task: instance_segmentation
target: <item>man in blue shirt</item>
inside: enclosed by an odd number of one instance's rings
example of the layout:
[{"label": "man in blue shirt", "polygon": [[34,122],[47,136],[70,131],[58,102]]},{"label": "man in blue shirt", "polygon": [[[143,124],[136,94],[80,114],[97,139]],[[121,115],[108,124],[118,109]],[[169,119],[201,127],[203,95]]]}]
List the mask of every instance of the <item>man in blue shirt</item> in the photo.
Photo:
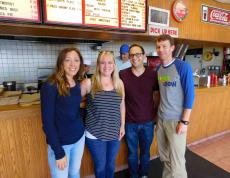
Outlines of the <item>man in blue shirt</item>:
[{"label": "man in blue shirt", "polygon": [[131,67],[131,64],[129,58],[129,45],[127,44],[123,44],[122,46],[121,44],[120,51],[120,55],[117,59],[116,57],[116,63],[118,70],[118,71]]},{"label": "man in blue shirt", "polygon": [[158,77],[158,81],[160,93],[160,103],[158,109],[158,119],[156,131],[158,142],[158,147],[160,158],[163,163],[163,171],[162,178],[187,178],[187,174],[185,166],[185,156],[186,142],[187,128],[189,123],[189,119],[193,104],[194,100],[194,86],[192,72],[190,65],[183,61],[176,59],[172,57],[172,53],[175,47],[173,38],[168,35],[160,35],[157,39],[156,43],[156,47],[157,53],[162,63],[159,67],[157,71]]}]

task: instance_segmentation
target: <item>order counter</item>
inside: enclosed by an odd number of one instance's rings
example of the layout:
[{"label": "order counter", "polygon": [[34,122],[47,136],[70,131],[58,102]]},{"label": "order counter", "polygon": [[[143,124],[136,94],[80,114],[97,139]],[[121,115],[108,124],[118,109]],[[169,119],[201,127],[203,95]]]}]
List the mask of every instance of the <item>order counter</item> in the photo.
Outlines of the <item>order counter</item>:
[{"label": "order counter", "polygon": [[[0,178],[10,178],[14,177],[21,178],[49,178],[49,170],[47,160],[47,148],[41,122],[40,105],[25,107],[15,106],[10,106],[0,107],[0,138],[1,142],[0,147]],[[230,130],[230,86],[224,87],[202,88],[196,90],[196,95],[194,107],[191,115],[187,141],[188,139],[188,144],[224,131]],[[82,177],[93,174],[93,164],[88,150],[86,147],[85,149],[82,162],[81,173]],[[123,139],[117,158],[116,165],[118,170],[127,166],[127,148]],[[156,155],[156,137],[154,137],[154,142],[151,148],[151,156]]]}]

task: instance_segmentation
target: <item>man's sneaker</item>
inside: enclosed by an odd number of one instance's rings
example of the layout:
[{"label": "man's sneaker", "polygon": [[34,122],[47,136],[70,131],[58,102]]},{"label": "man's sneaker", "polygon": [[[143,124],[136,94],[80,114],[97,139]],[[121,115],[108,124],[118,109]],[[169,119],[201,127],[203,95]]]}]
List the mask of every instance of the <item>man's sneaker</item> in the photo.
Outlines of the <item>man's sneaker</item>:
[{"label": "man's sneaker", "polygon": [[148,176],[143,176],[140,178],[148,178]]}]

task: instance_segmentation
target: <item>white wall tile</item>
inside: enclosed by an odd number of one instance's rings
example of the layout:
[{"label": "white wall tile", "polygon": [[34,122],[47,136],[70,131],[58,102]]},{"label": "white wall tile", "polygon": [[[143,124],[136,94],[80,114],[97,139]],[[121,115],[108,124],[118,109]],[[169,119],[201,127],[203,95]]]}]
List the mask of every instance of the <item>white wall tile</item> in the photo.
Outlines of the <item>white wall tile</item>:
[{"label": "white wall tile", "polygon": [[[32,82],[37,81],[38,75],[38,67],[55,66],[57,57],[60,50],[67,47],[77,47],[81,52],[83,57],[92,61],[92,65],[95,65],[96,59],[97,59],[98,51],[92,50],[92,46],[96,44],[92,43],[83,43],[61,44],[52,44],[41,42],[24,41],[14,40],[5,40],[1,39],[0,42],[0,84],[6,80],[15,80],[18,82]],[[119,49],[121,44],[126,43],[130,44],[130,45],[134,43],[138,43],[143,46],[147,54],[155,50],[155,46],[153,42],[131,42],[117,41],[115,42],[107,42],[102,44],[102,49],[110,50],[114,50],[115,57],[119,56]]]}]

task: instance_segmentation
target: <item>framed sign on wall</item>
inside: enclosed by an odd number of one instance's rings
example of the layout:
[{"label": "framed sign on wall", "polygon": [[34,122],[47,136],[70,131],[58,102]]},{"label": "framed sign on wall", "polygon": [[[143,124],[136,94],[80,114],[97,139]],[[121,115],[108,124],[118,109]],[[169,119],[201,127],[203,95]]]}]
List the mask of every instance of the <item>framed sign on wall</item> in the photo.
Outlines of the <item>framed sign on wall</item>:
[{"label": "framed sign on wall", "polygon": [[153,7],[149,6],[149,10],[148,23],[154,25],[169,26],[169,18],[170,14],[169,10]]},{"label": "framed sign on wall", "polygon": [[39,23],[41,22],[40,15],[40,1],[38,0],[1,0],[0,3],[0,20],[13,21],[22,22]]},{"label": "framed sign on wall", "polygon": [[181,22],[182,21],[187,17],[188,13],[188,8],[186,4],[183,0],[177,0],[173,3],[172,8],[172,14],[174,18],[177,22]]},{"label": "framed sign on wall", "polygon": [[202,22],[215,24],[222,25],[230,26],[230,11],[226,9],[223,9],[206,5],[202,4],[201,9],[201,20]]},{"label": "framed sign on wall", "polygon": [[145,32],[146,30],[146,0],[85,0],[43,0],[43,22],[46,24],[59,24],[64,25],[84,27],[95,28],[99,28],[107,30],[116,29],[114,30]]},{"label": "framed sign on wall", "polygon": [[82,19],[82,0],[68,1],[63,2],[61,1],[48,0],[44,0],[44,8],[43,6],[44,12],[44,22],[47,23],[60,24],[77,25],[81,25],[83,24]]}]

